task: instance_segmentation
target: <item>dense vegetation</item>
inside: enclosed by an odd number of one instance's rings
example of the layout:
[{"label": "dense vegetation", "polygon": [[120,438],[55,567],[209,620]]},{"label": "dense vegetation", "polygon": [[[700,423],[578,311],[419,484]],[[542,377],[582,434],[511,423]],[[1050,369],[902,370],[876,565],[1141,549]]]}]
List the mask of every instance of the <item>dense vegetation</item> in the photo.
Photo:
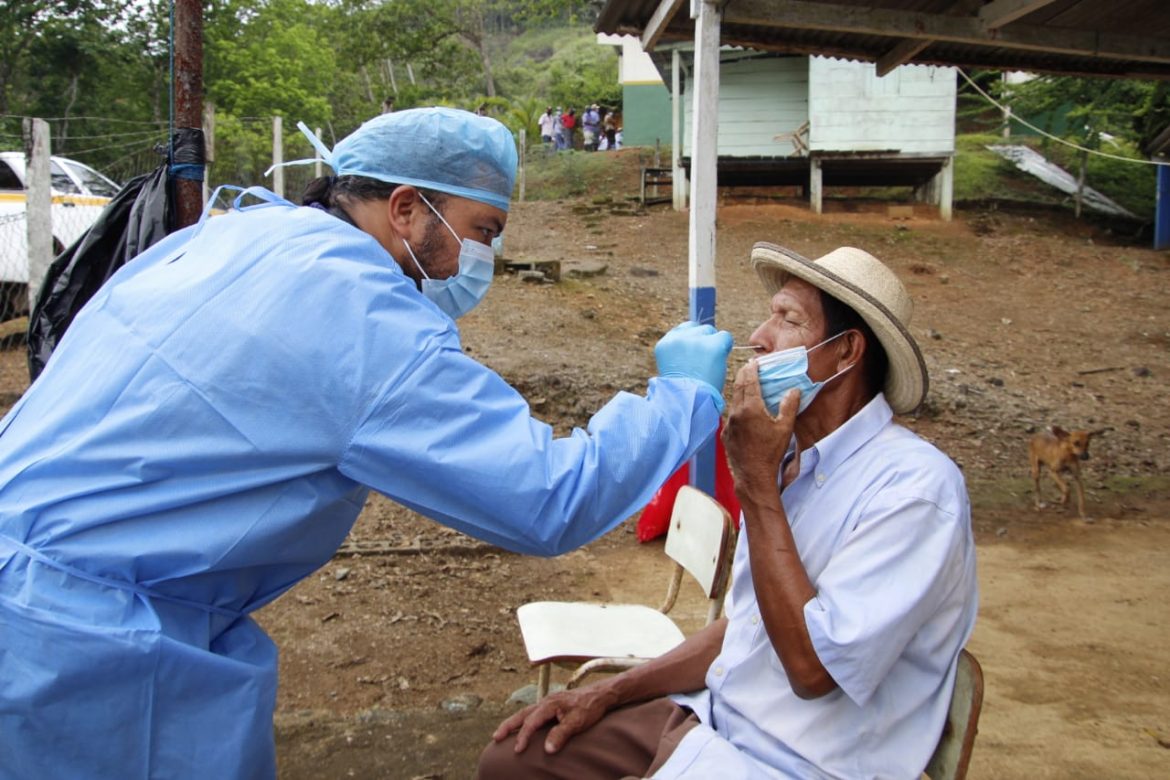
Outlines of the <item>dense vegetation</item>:
[{"label": "dense vegetation", "polygon": [[[593,102],[620,104],[616,51],[597,45],[591,27],[601,3],[596,0],[209,0],[203,3],[205,100],[215,106],[215,158],[212,181],[258,181],[271,159],[272,117],[283,116],[285,159],[312,156],[312,149],[295,128],[297,120],[320,129],[329,145],[381,110],[389,97],[398,109],[423,104],[443,104],[472,109],[482,105],[516,131],[536,135],[536,119],[546,105],[583,106]],[[119,178],[154,167],[172,125],[169,107],[171,0],[0,0],[0,148],[20,148],[22,116],[38,116],[51,121],[53,152],[83,160]]]},{"label": "dense vegetation", "polygon": [[[393,99],[395,109],[436,103],[472,109],[482,106],[516,132],[537,138],[536,119],[546,105],[580,107],[596,102],[621,110],[615,50],[597,44],[591,27],[604,0],[204,0],[204,96],[215,109],[214,160],[208,176],[212,184],[261,181],[271,159],[273,116],[283,117],[284,159],[312,157],[312,149],[295,128],[298,120],[319,129],[330,146]],[[171,0],[0,0],[0,148],[21,148],[21,117],[36,116],[50,120],[53,152],[81,159],[121,180],[157,165],[171,129]],[[1170,122],[1170,84],[1048,77],[1008,87],[997,72],[972,74],[982,87],[1043,129],[1079,146],[1141,160],[1145,145]],[[1027,141],[1075,174],[1084,163],[1087,182],[1145,218],[1153,214],[1153,167],[1083,153],[1033,133]],[[1002,196],[997,178],[1009,174],[1011,166],[986,152],[982,141],[959,139],[956,199]],[[583,191],[590,164],[535,155],[531,163],[529,196]],[[997,134],[1004,118],[981,96],[960,81],[959,130],[964,133]],[[312,167],[286,169],[286,192],[296,193]],[[1030,131],[1013,121],[1013,136]]]}]

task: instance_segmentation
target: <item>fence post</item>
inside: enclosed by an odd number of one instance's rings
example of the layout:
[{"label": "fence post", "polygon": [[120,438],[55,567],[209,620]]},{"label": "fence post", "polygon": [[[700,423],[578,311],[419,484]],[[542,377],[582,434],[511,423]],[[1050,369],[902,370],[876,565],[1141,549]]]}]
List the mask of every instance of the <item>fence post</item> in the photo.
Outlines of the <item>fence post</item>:
[{"label": "fence post", "polygon": [[203,128],[205,148],[205,171],[202,183],[202,201],[205,206],[210,196],[210,173],[215,157],[215,104],[210,102],[205,102],[203,109]]},{"label": "fence post", "polygon": [[273,147],[272,151],[274,168],[273,173],[273,192],[280,197],[284,198],[284,174],[282,166],[283,160],[282,127],[282,116],[273,116]]},{"label": "fence post", "polygon": [[30,314],[35,306],[42,285],[53,258],[52,205],[50,163],[50,130],[47,122],[37,118],[24,118],[24,131],[27,147],[27,184],[26,217],[28,256],[28,293]]}]

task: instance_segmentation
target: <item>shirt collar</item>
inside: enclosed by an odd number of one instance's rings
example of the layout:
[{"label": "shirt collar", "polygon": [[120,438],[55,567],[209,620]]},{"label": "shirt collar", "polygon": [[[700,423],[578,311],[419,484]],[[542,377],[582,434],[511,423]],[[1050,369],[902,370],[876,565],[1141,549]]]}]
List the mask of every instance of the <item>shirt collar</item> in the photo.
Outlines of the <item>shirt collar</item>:
[{"label": "shirt collar", "polygon": [[830,477],[837,467],[873,438],[891,422],[893,416],[891,408],[882,393],[878,393],[870,402],[838,428],[814,444],[812,448],[818,452],[818,472]]}]

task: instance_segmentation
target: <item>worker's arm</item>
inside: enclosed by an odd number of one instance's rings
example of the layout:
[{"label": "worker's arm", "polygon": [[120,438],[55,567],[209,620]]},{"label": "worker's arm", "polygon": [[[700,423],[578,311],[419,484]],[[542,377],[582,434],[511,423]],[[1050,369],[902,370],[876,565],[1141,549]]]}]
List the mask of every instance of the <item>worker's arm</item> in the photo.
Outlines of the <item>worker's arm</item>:
[{"label": "worker's arm", "polygon": [[558,722],[549,731],[543,748],[550,754],[559,751],[570,738],[597,723],[608,711],[624,705],[645,701],[675,693],[690,692],[704,687],[707,669],[720,651],[727,621],[723,618],[704,628],[664,655],[606,680],[582,688],[554,693],[508,718],[494,732],[493,739],[500,742],[516,731],[515,752],[524,751],[533,733],[550,722]]},{"label": "worker's arm", "polygon": [[735,479],[748,539],[752,579],[761,616],[773,647],[796,694],[805,699],[818,698],[836,689],[837,684],[817,655],[804,616],[805,605],[817,594],[799,556],[777,485],[777,475],[791,439],[799,402],[799,393],[793,390],[782,401],[776,419],[769,415],[761,399],[756,371],[749,365],[737,375],[724,436],[724,442]]},{"label": "worker's arm", "polygon": [[[591,418],[587,427],[557,439],[550,425],[533,418],[526,400],[495,373],[463,353],[453,333],[434,335],[404,322],[394,333],[404,365],[398,369],[391,354],[385,364],[396,368],[357,425],[338,466],[345,476],[375,489],[407,507],[469,535],[517,552],[553,556],[579,547],[604,534],[642,508],[674,471],[715,434],[722,405],[721,391],[731,335],[698,325],[672,331],[663,341],[673,348],[664,360],[656,349],[660,376],[651,379],[645,396],[620,392]],[[710,372],[710,382],[698,377]]]}]

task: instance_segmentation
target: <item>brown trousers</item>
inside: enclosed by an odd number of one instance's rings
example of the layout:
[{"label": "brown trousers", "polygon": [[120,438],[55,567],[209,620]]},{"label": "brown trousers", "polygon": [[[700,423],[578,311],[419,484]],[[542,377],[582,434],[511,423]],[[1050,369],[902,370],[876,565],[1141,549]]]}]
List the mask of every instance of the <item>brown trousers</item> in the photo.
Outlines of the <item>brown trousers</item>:
[{"label": "brown trousers", "polygon": [[514,735],[500,742],[490,742],[481,755],[476,776],[478,780],[516,780],[522,778],[546,778],[550,780],[611,780],[648,777],[664,764],[688,731],[700,722],[696,716],[665,697],[644,703],[629,705],[612,711],[591,728],[571,738],[558,753],[549,756],[544,749],[544,740],[555,721],[533,734],[525,751],[519,754],[514,753]]}]

